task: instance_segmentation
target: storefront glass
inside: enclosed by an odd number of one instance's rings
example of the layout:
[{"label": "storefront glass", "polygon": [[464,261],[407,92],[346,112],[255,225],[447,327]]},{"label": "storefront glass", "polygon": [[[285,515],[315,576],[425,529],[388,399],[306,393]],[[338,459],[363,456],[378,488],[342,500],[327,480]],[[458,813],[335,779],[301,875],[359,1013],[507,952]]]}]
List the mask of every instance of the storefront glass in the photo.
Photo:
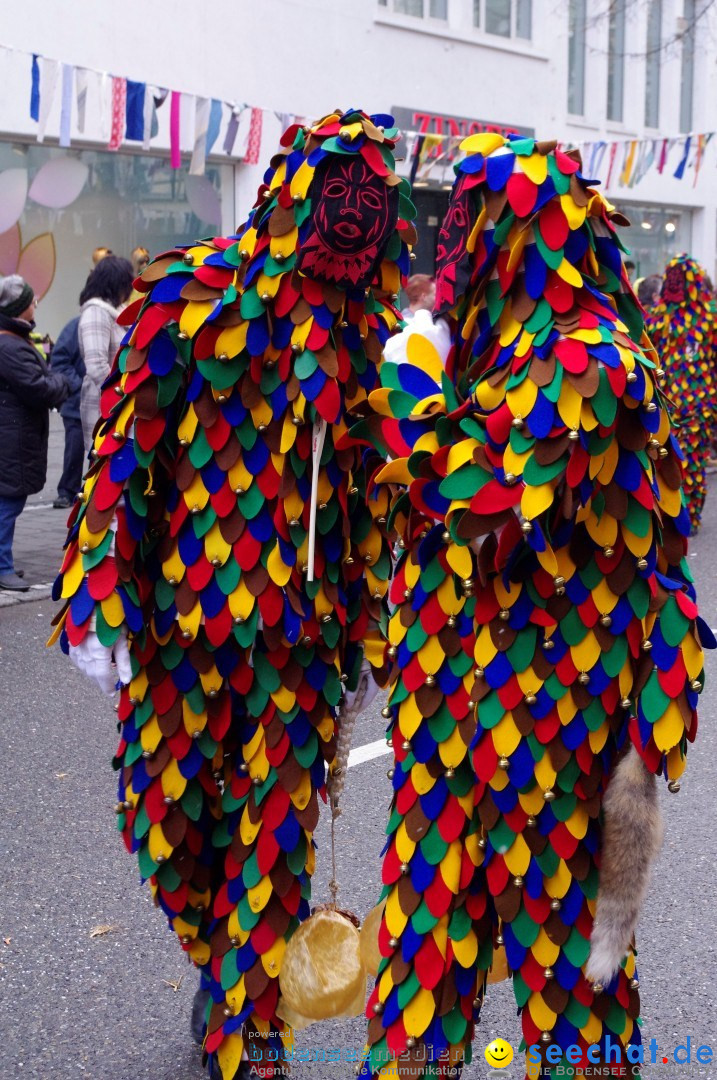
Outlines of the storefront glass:
[{"label": "storefront glass", "polygon": [[685,208],[665,207],[634,204],[620,201],[620,209],[631,222],[630,227],[619,229],[620,237],[630,252],[629,256],[636,265],[633,279],[663,272],[667,263],[674,255],[691,249],[691,211]]},{"label": "storefront glass", "polygon": [[179,170],[172,170],[167,159],[148,155],[68,150],[32,145],[0,143],[0,274],[19,272],[31,282],[42,301],[37,313],[38,327],[55,337],[65,322],[76,314],[78,295],[91,268],[91,252],[101,245],[126,258],[136,246],[145,246],[153,256],[176,244],[185,244],[220,231],[233,226],[233,179],[231,166],[208,166],[204,177],[189,176],[186,164]]}]

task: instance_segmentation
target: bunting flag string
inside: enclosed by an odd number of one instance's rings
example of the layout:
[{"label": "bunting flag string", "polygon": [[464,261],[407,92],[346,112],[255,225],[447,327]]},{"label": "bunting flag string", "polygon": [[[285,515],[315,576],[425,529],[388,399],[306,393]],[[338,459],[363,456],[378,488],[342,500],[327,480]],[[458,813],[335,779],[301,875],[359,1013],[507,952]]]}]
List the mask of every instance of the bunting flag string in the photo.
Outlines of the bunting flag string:
[{"label": "bunting flag string", "polygon": [[[145,151],[158,131],[157,111],[170,92],[138,81],[64,63],[22,50],[7,49],[3,51],[29,56],[31,65],[30,118],[37,123],[37,141],[44,139],[61,71],[60,145],[70,146],[74,88],[77,131],[85,133],[87,101],[94,89],[99,95],[102,140],[114,151],[125,141],[140,142]],[[242,158],[250,166],[260,161],[265,109],[248,103],[239,104],[172,90],[170,112],[170,153],[172,168],[182,167],[182,147],[191,152],[190,173],[200,176],[206,167],[206,158],[219,143],[225,155]],[[714,132],[690,132],[671,137],[606,140],[566,141],[563,148],[581,150],[586,174],[609,187],[613,181],[620,187],[635,188],[652,170],[681,181],[691,169],[693,187],[697,185]],[[460,137],[450,134],[404,131],[411,181],[426,179],[437,167],[445,172],[453,160]],[[681,154],[673,172],[668,160],[676,146]],[[218,143],[224,123],[224,105],[228,110],[223,142]],[[275,113],[285,127],[288,113]]]},{"label": "bunting flag string", "polygon": [[[202,175],[206,167],[206,158],[218,145],[225,119],[225,105],[228,110],[222,150],[229,156],[242,157],[247,164],[257,164],[261,159],[261,146],[264,130],[264,113],[270,110],[244,103],[240,106],[218,98],[200,97],[182,91],[162,89],[148,83],[85,67],[79,67],[23,50],[2,46],[1,53],[28,57],[30,64],[30,89],[29,116],[37,125],[37,140],[42,143],[54,108],[58,83],[61,79],[59,142],[62,147],[71,146],[73,111],[78,134],[86,135],[88,100],[96,100],[95,123],[99,124],[99,141],[115,152],[126,142],[140,143],[147,152],[159,130],[157,111],[171,92],[170,119],[170,157],[173,168],[181,168],[183,151],[191,151],[190,171],[195,175]],[[296,120],[295,113],[274,113],[284,126]],[[235,146],[243,117],[246,121],[236,154]]]},{"label": "bunting flag string", "polygon": [[[561,145],[563,150],[577,149],[581,152],[585,175],[604,182],[607,188],[614,182],[620,187],[632,188],[639,184],[653,168],[662,176],[668,168],[670,156],[677,146],[680,150],[680,160],[671,175],[680,181],[691,170],[695,187],[705,160],[705,151],[715,132],[697,133],[692,132],[673,137],[612,140],[568,141]],[[403,133],[408,148],[406,156],[411,162],[410,178],[412,183],[428,176],[435,167],[452,160],[454,151],[451,145],[455,135],[408,131]]]}]

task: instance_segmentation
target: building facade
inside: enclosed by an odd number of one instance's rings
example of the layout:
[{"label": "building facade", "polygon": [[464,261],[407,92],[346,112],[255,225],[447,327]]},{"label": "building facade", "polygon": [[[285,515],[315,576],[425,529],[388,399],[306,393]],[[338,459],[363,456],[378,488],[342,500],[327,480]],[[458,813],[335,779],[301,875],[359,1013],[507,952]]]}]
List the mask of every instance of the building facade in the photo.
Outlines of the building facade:
[{"label": "building facade", "polygon": [[[717,128],[716,17],[704,0],[381,0],[218,0],[205,7],[189,1],[119,8],[107,0],[76,0],[62,7],[49,0],[29,0],[5,14],[0,46],[0,273],[15,269],[42,277],[41,322],[53,335],[74,312],[93,248],[103,243],[124,256],[140,243],[155,252],[215,231],[230,231],[251,207],[263,167],[245,164],[241,131],[229,154],[222,149],[232,114],[244,124],[251,105],[263,109],[260,162],[266,164],[284,123],[291,117],[314,117],[340,105],[396,114],[404,131],[402,170],[413,178],[420,233],[417,269],[432,270],[437,229],[450,191],[453,158],[460,135],[478,130],[516,131],[581,147],[585,164],[632,221],[628,239],[639,276],[660,269],[675,251],[690,250],[714,274],[717,244],[717,196],[714,185],[717,140],[699,139]],[[201,176],[189,174],[194,128],[185,124],[181,168],[170,168],[170,111],[167,103],[157,110],[157,129],[148,146],[134,140],[108,151],[108,80],[92,75],[82,131],[75,108],[62,147],[62,68],[45,124],[44,141],[38,142],[38,122],[30,118],[31,53],[72,65],[183,92],[184,105],[202,97],[224,101],[222,127]],[[27,197],[16,222],[6,229],[12,205],[18,206],[25,186]],[[681,180],[676,177],[689,133],[693,136]]]}]

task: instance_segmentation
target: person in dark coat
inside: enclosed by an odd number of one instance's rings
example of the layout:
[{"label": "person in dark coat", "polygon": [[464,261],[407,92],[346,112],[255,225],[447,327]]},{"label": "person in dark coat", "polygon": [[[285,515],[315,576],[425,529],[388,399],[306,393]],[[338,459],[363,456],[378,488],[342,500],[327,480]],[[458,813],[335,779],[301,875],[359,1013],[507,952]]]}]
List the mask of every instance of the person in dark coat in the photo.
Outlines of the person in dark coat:
[{"label": "person in dark coat", "polygon": [[78,331],[79,315],[66,324],[60,333],[51,354],[51,368],[64,376],[69,388],[69,395],[60,408],[65,431],[63,471],[58,483],[57,496],[53,503],[53,508],[66,509],[71,505],[81,486],[84,460],[84,444],[80,412],[80,396],[82,384],[86,371],[80,348]]},{"label": "person in dark coat", "polygon": [[51,371],[28,338],[34,327],[35,298],[32,288],[19,274],[0,278],[0,589],[26,591],[28,586],[15,571],[12,550],[15,524],[28,496],[42,490],[46,479],[50,408],[61,404],[68,395],[68,386],[63,375]]}]

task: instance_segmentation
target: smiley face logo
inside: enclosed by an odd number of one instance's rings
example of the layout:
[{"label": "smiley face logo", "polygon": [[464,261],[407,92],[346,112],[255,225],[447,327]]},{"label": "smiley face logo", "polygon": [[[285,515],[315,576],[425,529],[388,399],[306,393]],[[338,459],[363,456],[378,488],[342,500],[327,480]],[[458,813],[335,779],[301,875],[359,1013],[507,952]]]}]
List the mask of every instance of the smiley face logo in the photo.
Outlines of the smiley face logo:
[{"label": "smiley face logo", "polygon": [[485,1048],[485,1059],[490,1066],[496,1069],[500,1069],[505,1067],[510,1064],[514,1056],[513,1050],[509,1043],[500,1038],[496,1038]]}]

